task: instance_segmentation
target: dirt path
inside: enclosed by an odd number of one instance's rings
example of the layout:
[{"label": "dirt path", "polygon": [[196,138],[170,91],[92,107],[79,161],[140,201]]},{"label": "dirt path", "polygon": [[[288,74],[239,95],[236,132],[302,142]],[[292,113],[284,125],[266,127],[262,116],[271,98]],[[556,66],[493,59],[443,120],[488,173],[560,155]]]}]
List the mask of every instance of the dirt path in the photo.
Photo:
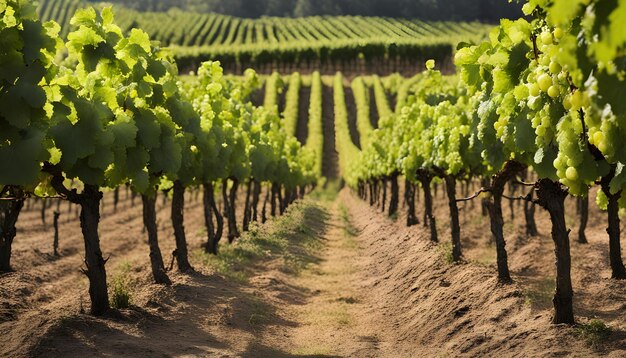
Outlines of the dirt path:
[{"label": "dirt path", "polygon": [[336,199],[329,207],[330,219],[327,225],[329,229],[324,237],[325,247],[321,254],[321,261],[293,279],[293,284],[307,288],[311,294],[304,305],[287,306],[284,313],[294,319],[298,324],[284,333],[289,338],[285,350],[298,355],[315,355],[371,357],[385,355],[390,355],[388,342],[383,341],[377,316],[368,310],[368,296],[359,287],[363,273],[360,269],[360,250],[358,244],[358,233],[352,225],[348,209]]}]

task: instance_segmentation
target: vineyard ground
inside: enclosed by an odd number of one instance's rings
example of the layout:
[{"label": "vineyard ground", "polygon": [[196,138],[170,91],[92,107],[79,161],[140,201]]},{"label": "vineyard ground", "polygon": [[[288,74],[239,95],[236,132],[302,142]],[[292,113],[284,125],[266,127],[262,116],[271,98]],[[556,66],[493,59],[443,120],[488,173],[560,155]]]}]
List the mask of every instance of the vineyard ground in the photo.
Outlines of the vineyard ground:
[{"label": "vineyard ground", "polygon": [[[170,273],[174,283],[170,288],[151,284],[147,248],[141,226],[141,204],[124,199],[114,214],[109,194],[102,223],[102,243],[110,277],[126,277],[133,306],[98,319],[81,313],[81,301],[87,304],[86,280],[78,270],[82,259],[81,231],[73,214],[62,216],[61,258],[51,256],[51,228],[40,225],[39,210],[27,211],[20,221],[14,261],[15,272],[0,277],[1,293],[0,351],[7,356],[83,357],[88,356],[233,356],[256,357],[325,356],[392,357],[456,355],[477,356],[599,356],[620,357],[626,355],[626,290],[622,284],[609,280],[603,214],[591,209],[588,246],[572,243],[573,271],[577,318],[581,324],[596,316],[611,328],[611,334],[592,347],[578,330],[549,325],[553,269],[553,257],[547,216],[538,209],[537,216],[541,237],[526,239],[523,234],[522,210],[505,228],[515,285],[499,286],[496,281],[487,219],[480,215],[479,203],[466,205],[461,213],[466,263],[455,266],[445,262],[445,247],[428,241],[428,231],[420,226],[405,228],[403,215],[392,221],[345,190],[336,197],[318,194],[295,205],[285,216],[255,230],[233,247],[223,246],[221,259],[209,259],[198,248],[203,241],[201,202],[189,196],[185,220],[195,273],[190,275]],[[174,248],[168,208],[161,203],[159,211],[160,242],[166,259]],[[448,233],[446,205],[441,189],[435,198],[441,239],[446,240]],[[572,214],[567,221],[572,228],[577,224]]]}]

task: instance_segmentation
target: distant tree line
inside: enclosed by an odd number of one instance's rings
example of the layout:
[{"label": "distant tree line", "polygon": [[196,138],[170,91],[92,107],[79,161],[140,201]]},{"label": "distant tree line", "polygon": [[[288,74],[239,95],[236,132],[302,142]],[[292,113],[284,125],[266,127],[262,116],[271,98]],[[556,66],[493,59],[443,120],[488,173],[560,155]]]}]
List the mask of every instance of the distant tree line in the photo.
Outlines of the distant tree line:
[{"label": "distant tree line", "polygon": [[495,22],[502,18],[516,18],[521,16],[521,5],[515,0],[511,4],[510,0],[108,0],[108,2],[121,4],[130,8],[143,11],[166,11],[176,8],[189,11],[200,12],[213,12],[242,17],[255,18],[263,16],[280,16],[295,17],[321,15],[359,15],[418,18],[428,20],[474,21]]}]

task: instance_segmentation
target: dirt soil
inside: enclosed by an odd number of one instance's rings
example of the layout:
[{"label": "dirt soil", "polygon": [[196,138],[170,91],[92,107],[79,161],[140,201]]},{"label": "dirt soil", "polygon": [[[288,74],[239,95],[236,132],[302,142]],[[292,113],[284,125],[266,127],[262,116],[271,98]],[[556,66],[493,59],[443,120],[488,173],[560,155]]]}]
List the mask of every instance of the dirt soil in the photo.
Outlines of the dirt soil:
[{"label": "dirt soil", "polygon": [[[575,309],[579,323],[598,318],[611,328],[610,336],[591,346],[577,328],[550,325],[554,269],[552,246],[546,214],[538,209],[539,238],[525,238],[518,207],[512,223],[506,210],[506,232],[514,285],[501,286],[496,283],[493,248],[486,218],[481,216],[478,203],[468,204],[461,213],[466,263],[450,264],[445,262],[445,247],[429,242],[427,229],[420,225],[406,229],[402,215],[394,221],[345,190],[333,199],[313,198],[298,202],[282,217],[253,230],[231,247],[223,246],[220,259],[207,257],[199,248],[205,239],[200,198],[188,194],[185,222],[194,274],[169,273],[174,285],[168,287],[151,284],[146,234],[142,232],[141,205],[138,197],[134,203],[123,193],[119,208],[113,213],[112,194],[107,192],[101,226],[101,240],[110,279],[125,277],[133,306],[96,318],[81,312],[88,309],[87,281],[79,270],[82,264],[83,243],[74,207],[68,214],[66,202],[61,207],[61,257],[52,256],[52,224],[41,225],[39,206],[28,209],[21,218],[14,247],[13,272],[0,276],[0,352],[3,357],[84,357],[88,356],[167,357],[281,357],[304,356],[316,357],[561,356],[626,356],[626,283],[610,280],[604,216],[592,210],[588,232],[589,245],[572,244]],[[168,265],[174,245],[168,205],[159,199],[158,211],[160,243]],[[436,197],[439,230],[442,241],[448,240],[447,208],[441,190]],[[568,225],[576,226],[575,218],[570,215]]]}]

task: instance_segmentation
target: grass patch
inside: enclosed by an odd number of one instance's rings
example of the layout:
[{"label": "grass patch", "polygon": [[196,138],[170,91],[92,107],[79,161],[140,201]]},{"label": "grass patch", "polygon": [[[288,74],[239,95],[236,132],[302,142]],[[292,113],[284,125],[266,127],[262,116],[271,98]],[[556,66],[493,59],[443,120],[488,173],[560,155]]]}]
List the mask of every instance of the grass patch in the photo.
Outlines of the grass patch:
[{"label": "grass patch", "polygon": [[308,315],[308,321],[312,324],[325,327],[332,326],[348,326],[352,324],[353,320],[351,316],[348,312],[343,303],[336,303],[324,309],[318,309],[310,311]]},{"label": "grass patch", "polygon": [[251,312],[248,321],[251,325],[261,325],[266,323],[271,313],[266,303],[259,299],[254,299],[249,302],[251,307]]},{"label": "grass patch", "polygon": [[356,298],[352,297],[341,297],[336,300],[339,302],[343,302],[349,304],[354,304],[358,302],[358,301]]},{"label": "grass patch", "polygon": [[473,250],[473,254],[474,258],[473,262],[478,265],[484,266],[488,266],[497,262],[497,254],[494,245],[490,242],[487,246],[478,248]]},{"label": "grass patch", "polygon": [[128,262],[123,262],[118,269],[118,273],[112,276],[110,283],[109,290],[111,291],[110,298],[110,303],[113,308],[118,309],[126,309],[130,307],[131,303],[131,296],[130,292],[131,280],[130,276],[131,266]]},{"label": "grass patch", "polygon": [[330,355],[331,352],[329,348],[324,346],[312,345],[302,347],[298,348],[293,351],[292,352],[293,355],[308,356],[325,356]]},{"label": "grass patch", "polygon": [[551,301],[555,290],[555,282],[553,278],[547,277],[543,277],[530,280],[525,283],[526,288],[524,290],[524,294],[526,298],[525,303],[537,309],[544,309],[552,307]]},{"label": "grass patch", "polygon": [[443,242],[438,245],[438,249],[443,258],[445,262],[449,264],[453,264],[454,262],[454,258],[453,254],[452,245],[450,242]]},{"label": "grass patch", "polygon": [[244,284],[255,271],[250,269],[257,261],[274,257],[282,257],[283,261],[282,270],[289,273],[297,274],[315,259],[313,253],[319,251],[322,244],[318,239],[328,216],[324,210],[310,201],[306,200],[297,203],[291,207],[285,215],[272,219],[266,226],[251,222],[249,231],[244,234],[232,244],[228,244],[223,240],[217,256],[208,254],[202,250],[193,251],[194,257],[221,275]]},{"label": "grass patch", "polygon": [[595,349],[600,348],[603,343],[607,340],[611,333],[610,328],[602,321],[598,319],[592,319],[587,323],[578,325],[575,329],[576,335],[586,343],[589,346]]},{"label": "grass patch", "polygon": [[340,215],[345,236],[350,237],[354,237],[358,236],[358,230],[352,225],[350,215],[347,208],[342,204],[339,207]]},{"label": "grass patch", "polygon": [[330,181],[320,182],[319,186],[308,196],[314,200],[318,200],[324,202],[330,202],[334,200],[337,196],[341,188],[341,182],[338,180],[328,180]]}]

